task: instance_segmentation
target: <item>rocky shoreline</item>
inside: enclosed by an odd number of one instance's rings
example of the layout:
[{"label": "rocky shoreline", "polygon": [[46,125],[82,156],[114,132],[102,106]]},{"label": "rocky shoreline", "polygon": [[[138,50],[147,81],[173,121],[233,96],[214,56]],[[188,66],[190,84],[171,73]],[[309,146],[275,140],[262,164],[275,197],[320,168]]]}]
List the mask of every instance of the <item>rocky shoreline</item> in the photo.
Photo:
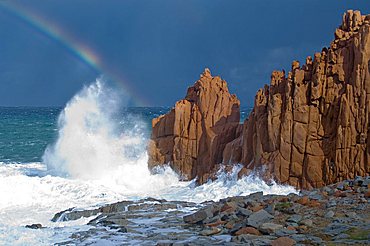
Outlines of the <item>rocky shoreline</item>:
[{"label": "rocky shoreline", "polygon": [[[257,170],[266,181],[275,179],[278,183],[290,185],[302,190],[299,194],[279,195],[264,195],[261,191],[250,195],[226,198],[216,202],[210,201],[199,204],[189,202],[160,200],[151,198],[134,201],[123,201],[87,210],[72,208],[57,213],[51,221],[73,221],[83,217],[91,219],[84,230],[73,233],[69,239],[56,245],[84,244],[157,245],[282,245],[370,245],[370,239],[370,94],[370,15],[363,15],[358,11],[349,10],[344,14],[342,24],[335,32],[335,38],[328,48],[324,48],[313,57],[308,57],[302,67],[297,60],[293,62],[290,72],[274,71],[271,76],[271,83],[256,93],[254,109],[244,122],[240,123],[240,102],[235,95],[230,94],[226,82],[206,69],[195,84],[189,88],[184,99],[178,101],[170,112],[152,120],[152,135],[148,145],[149,167],[154,171],[156,166],[170,165],[185,180],[197,179],[200,184],[214,178],[220,166],[231,168],[238,164],[244,165],[237,177],[241,178]],[[32,229],[44,229],[40,223],[26,226]]]},{"label": "rocky shoreline", "polygon": [[202,228],[199,234],[208,236],[223,233],[231,235],[231,243],[247,245],[360,245],[366,245],[370,243],[370,208],[369,204],[370,194],[370,177],[364,178],[358,177],[354,180],[348,180],[318,189],[307,191],[302,191],[299,195],[291,194],[286,196],[272,195],[265,195],[261,192],[255,193],[245,197],[231,197],[211,204],[190,215],[184,217],[185,222],[198,225]]},{"label": "rocky shoreline", "polygon": [[[57,245],[70,245],[76,244],[87,245],[97,243],[117,243],[121,245],[207,245],[349,245],[370,245],[370,176],[364,178],[360,177],[309,191],[302,191],[298,194],[280,195],[265,195],[261,192],[254,193],[247,196],[239,196],[223,199],[217,202],[209,201],[200,204],[178,201],[169,201],[150,198],[134,201],[123,201],[91,209],[84,210],[72,208],[57,213],[51,220],[55,222],[76,220],[85,217],[91,218],[87,225],[87,229],[72,234],[69,240],[57,243]],[[27,227],[37,229],[43,229],[41,225],[34,224]]]}]

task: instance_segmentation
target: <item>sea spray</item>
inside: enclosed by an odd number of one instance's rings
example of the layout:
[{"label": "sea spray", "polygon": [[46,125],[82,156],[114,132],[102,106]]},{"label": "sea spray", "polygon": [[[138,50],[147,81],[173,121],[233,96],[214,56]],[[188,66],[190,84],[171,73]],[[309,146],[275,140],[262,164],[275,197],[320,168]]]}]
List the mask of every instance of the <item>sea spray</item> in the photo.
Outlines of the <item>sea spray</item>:
[{"label": "sea spray", "polygon": [[217,180],[195,188],[194,182],[180,182],[177,174],[169,167],[159,168],[154,175],[148,169],[146,148],[147,142],[145,125],[139,117],[131,115],[120,115],[119,110],[123,105],[117,92],[105,84],[102,80],[98,79],[95,83],[85,87],[67,103],[65,109],[61,112],[58,122],[59,133],[57,141],[46,149],[43,159],[52,174],[79,180],[89,180],[107,187],[113,191],[123,194],[123,197],[134,197],[138,198],[148,196],[173,200],[179,199],[200,202],[207,200],[217,200],[226,196],[250,194],[250,192],[262,190],[269,193],[285,193],[295,191],[290,187],[280,186],[276,184],[269,186],[261,180],[252,176],[237,180],[237,172],[242,167],[238,166],[229,174],[220,171]]},{"label": "sea spray", "polygon": [[[68,102],[58,119],[58,126],[59,130],[57,142],[46,149],[43,160],[47,165],[49,170],[55,174],[66,175],[76,178],[92,178],[97,176],[101,168],[108,168],[112,162],[113,153],[116,144],[113,135],[111,122],[109,120],[112,114],[112,107],[115,108],[116,103],[112,103],[118,99],[112,91],[108,92],[99,78],[94,84],[84,88]],[[108,100],[108,94],[110,94],[110,99]]]},{"label": "sea spray", "polygon": [[139,118],[131,115],[123,115],[119,121],[119,109],[123,107],[121,100],[116,91],[109,87],[99,78],[95,83],[83,88],[66,106],[59,116],[58,123],[59,132],[57,142],[46,149],[43,159],[52,174],[77,179],[92,180],[107,185],[112,189],[116,188],[129,194],[148,195],[155,190],[167,187],[178,183],[178,177],[171,169],[165,168],[160,171],[160,175],[151,175],[147,165],[146,142],[144,124]]}]

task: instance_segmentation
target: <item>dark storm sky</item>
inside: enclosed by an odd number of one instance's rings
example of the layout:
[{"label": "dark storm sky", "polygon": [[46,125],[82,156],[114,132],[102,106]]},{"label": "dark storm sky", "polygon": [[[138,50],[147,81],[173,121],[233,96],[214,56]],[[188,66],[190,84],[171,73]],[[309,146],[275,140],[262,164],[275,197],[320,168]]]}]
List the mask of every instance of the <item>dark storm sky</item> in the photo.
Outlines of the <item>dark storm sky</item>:
[{"label": "dark storm sky", "polygon": [[14,4],[36,14],[83,44],[98,55],[107,71],[103,71],[109,78],[111,70],[120,73],[135,102],[137,97],[144,98],[148,106],[169,106],[185,95],[187,87],[193,84],[205,67],[209,67],[214,75],[219,75],[229,83],[230,90],[240,98],[243,106],[251,106],[256,91],[269,81],[271,71],[275,69],[284,69],[289,70],[292,60],[304,61],[306,56],[311,55],[331,42],[335,28],[341,23],[342,13],[347,9],[359,9],[363,14],[370,13],[370,3],[366,1],[326,1],[316,0],[302,1],[232,0],[228,1],[210,0],[161,0],[133,1],[117,0],[56,0],[42,1],[34,0],[14,1],[0,0],[0,106],[50,106],[63,105],[84,85],[95,80],[99,73],[68,50],[65,45],[48,36],[7,9],[3,5]]}]

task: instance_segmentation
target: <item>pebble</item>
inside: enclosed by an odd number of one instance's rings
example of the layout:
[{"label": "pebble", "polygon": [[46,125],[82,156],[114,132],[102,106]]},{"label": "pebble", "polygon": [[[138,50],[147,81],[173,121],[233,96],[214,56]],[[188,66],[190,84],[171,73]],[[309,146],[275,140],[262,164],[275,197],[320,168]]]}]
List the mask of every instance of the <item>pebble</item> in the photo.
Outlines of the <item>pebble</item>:
[{"label": "pebble", "polygon": [[279,237],[292,235],[294,234],[297,234],[297,232],[294,228],[294,230],[290,230],[286,228],[283,228],[283,229],[276,231],[275,234],[277,236],[281,236]]},{"label": "pebble", "polygon": [[313,221],[310,219],[305,219],[299,222],[301,223],[299,224],[304,225],[310,227],[314,226],[313,225]]},{"label": "pebble", "polygon": [[301,221],[302,219],[302,215],[297,214],[290,216],[287,220],[288,222],[292,222],[297,223]]},{"label": "pebble", "polygon": [[354,212],[349,212],[345,214],[348,218],[357,218],[357,214]]},{"label": "pebble", "polygon": [[273,240],[271,244],[273,246],[291,246],[295,245],[296,241],[288,237],[281,237],[277,239]]},{"label": "pebble", "polygon": [[201,235],[206,236],[214,235],[222,231],[221,230],[220,228],[213,228],[211,229],[202,230],[200,233]]},{"label": "pebble", "polygon": [[334,212],[330,210],[331,211],[329,211],[325,214],[325,218],[330,218],[334,217],[335,213]]}]

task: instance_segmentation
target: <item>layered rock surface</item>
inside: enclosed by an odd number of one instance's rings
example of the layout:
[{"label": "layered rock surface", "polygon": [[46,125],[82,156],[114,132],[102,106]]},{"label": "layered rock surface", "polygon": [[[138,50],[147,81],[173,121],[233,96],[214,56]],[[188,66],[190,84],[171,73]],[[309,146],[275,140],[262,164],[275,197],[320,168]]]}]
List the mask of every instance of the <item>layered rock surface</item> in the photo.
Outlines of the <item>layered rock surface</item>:
[{"label": "layered rock surface", "polygon": [[224,155],[224,162],[239,162],[244,164],[247,169],[263,168],[265,176],[270,176],[283,183],[287,183],[300,188],[306,188],[319,187],[342,180],[369,173],[370,157],[369,119],[370,115],[370,16],[361,16],[359,11],[347,11],[343,17],[343,23],[335,32],[335,39],[328,48],[323,48],[321,53],[315,53],[314,58],[308,57],[302,67],[296,60],[292,64],[291,71],[287,74],[283,71],[274,71],[271,76],[271,83],[263,89],[259,90],[256,96],[254,108],[249,117],[244,123],[241,136],[227,145]]},{"label": "layered rock surface", "polygon": [[223,150],[226,144],[236,138],[240,119],[239,101],[235,95],[231,95],[228,90],[227,83],[218,76],[213,77],[207,68],[193,87],[189,87],[185,99],[178,101],[173,109],[167,114],[154,119],[152,123],[152,138],[149,143],[149,167],[153,167],[157,165],[170,164],[171,167],[182,175],[185,180],[193,179],[198,176],[201,182],[205,179],[203,175],[209,173],[215,165],[222,162],[222,156]]},{"label": "layered rock surface", "polygon": [[370,171],[370,129],[369,125],[370,113],[370,15],[362,16],[360,12],[349,10],[343,15],[343,23],[335,32],[335,39],[328,48],[324,48],[312,58],[308,56],[303,66],[294,61],[290,72],[274,71],[271,76],[271,83],[257,92],[252,112],[242,125],[238,125],[239,117],[239,101],[228,92],[226,83],[218,77],[212,77],[207,69],[194,86],[189,88],[186,98],[176,103],[175,108],[168,114],[153,120],[152,140],[149,145],[149,167],[168,163],[187,179],[201,177],[200,182],[204,181],[217,163],[232,164],[240,163],[244,165],[243,173],[258,169],[266,179],[273,178],[278,181],[306,189],[322,186],[360,175],[368,175]]}]

